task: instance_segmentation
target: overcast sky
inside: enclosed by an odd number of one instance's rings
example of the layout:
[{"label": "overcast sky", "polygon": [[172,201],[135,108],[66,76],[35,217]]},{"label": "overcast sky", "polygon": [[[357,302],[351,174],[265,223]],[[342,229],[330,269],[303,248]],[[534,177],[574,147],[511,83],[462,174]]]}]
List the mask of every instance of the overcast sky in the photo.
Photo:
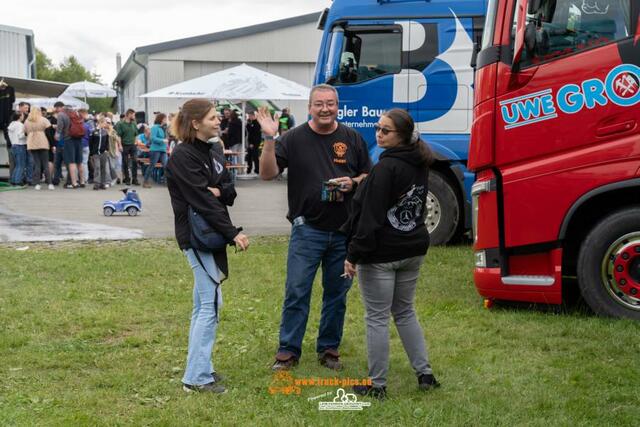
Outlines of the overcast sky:
[{"label": "overcast sky", "polygon": [[30,29],[34,31],[36,47],[44,51],[56,64],[69,55],[75,55],[85,67],[101,75],[102,81],[110,85],[116,74],[115,56],[117,52],[121,52],[124,62],[135,47],[236,28],[320,11],[331,4],[330,0],[210,0],[151,0],[73,1],[34,0],[25,2],[3,0],[0,24]]}]

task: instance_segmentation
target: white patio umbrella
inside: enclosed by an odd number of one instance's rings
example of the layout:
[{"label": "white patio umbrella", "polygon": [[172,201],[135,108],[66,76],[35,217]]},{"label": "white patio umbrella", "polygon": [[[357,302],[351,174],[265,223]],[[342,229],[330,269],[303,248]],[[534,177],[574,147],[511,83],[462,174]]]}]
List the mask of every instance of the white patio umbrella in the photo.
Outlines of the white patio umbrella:
[{"label": "white patio umbrella", "polygon": [[87,81],[83,81],[70,84],[63,94],[74,97],[84,98],[85,102],[87,98],[113,98],[117,96],[116,91],[111,88],[95,83]]},{"label": "white patio umbrella", "polygon": [[53,108],[54,104],[59,101],[63,102],[65,105],[69,105],[76,109],[85,108],[83,109],[88,109],[89,105],[81,100],[70,96],[61,95],[60,97],[56,98],[17,98],[14,104],[14,109],[21,102],[25,102],[29,103],[32,107],[36,107]]},{"label": "white patio umbrella", "polygon": [[[241,101],[243,113],[246,108],[246,101],[251,100],[308,100],[310,89],[297,83],[256,68],[244,64],[173,85],[142,95],[140,97],[155,98],[187,98],[228,99]],[[242,162],[244,162],[245,146],[245,140],[246,114],[242,114]]]}]

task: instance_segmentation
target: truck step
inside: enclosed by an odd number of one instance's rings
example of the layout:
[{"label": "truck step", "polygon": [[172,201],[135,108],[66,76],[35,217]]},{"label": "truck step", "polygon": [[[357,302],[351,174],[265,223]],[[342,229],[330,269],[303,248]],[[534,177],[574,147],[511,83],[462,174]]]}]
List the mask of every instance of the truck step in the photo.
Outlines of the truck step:
[{"label": "truck step", "polygon": [[530,275],[512,275],[502,277],[501,280],[504,285],[537,286],[551,286],[556,282],[552,276]]}]

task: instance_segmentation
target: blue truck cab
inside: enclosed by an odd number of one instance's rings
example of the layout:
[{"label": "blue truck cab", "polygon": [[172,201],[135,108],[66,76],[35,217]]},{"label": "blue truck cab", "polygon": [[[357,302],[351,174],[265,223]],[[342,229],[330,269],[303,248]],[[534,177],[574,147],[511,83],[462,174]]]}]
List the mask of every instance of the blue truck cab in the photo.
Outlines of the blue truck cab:
[{"label": "blue truck cab", "polygon": [[368,143],[372,160],[376,162],[382,150],[375,143],[374,125],[383,111],[393,108],[404,108],[412,115],[424,141],[428,143],[437,159],[431,169],[429,180],[428,210],[426,221],[432,244],[444,244],[461,235],[471,224],[471,202],[470,191],[475,177],[466,167],[472,118],[473,98],[473,69],[471,64],[474,45],[481,37],[487,0],[334,0],[330,8],[322,13],[318,25],[323,33],[314,79],[315,84],[327,83],[333,85],[338,91],[340,103],[338,118],[342,123],[359,131]]}]

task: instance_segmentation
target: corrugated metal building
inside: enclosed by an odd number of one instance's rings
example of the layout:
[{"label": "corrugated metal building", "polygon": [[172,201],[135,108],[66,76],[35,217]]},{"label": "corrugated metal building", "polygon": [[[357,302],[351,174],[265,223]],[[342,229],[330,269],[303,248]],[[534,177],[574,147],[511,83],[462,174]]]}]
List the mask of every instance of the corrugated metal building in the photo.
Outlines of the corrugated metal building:
[{"label": "corrugated metal building", "polygon": [[0,25],[0,76],[7,77],[32,78],[36,78],[36,60],[34,38],[34,34],[32,30],[4,25]]},{"label": "corrugated metal building", "polygon": [[[149,115],[156,111],[161,111],[167,113],[176,111],[185,100],[139,98],[139,95],[177,83],[245,63],[307,86],[312,84],[316,59],[322,33],[317,28],[318,13],[309,14],[252,26],[140,47],[134,50],[116,76],[114,83],[119,89],[118,110],[122,112],[129,108],[139,111],[146,111],[148,121]],[[306,102],[278,102],[279,107],[289,106],[298,122],[307,116]]]}]

